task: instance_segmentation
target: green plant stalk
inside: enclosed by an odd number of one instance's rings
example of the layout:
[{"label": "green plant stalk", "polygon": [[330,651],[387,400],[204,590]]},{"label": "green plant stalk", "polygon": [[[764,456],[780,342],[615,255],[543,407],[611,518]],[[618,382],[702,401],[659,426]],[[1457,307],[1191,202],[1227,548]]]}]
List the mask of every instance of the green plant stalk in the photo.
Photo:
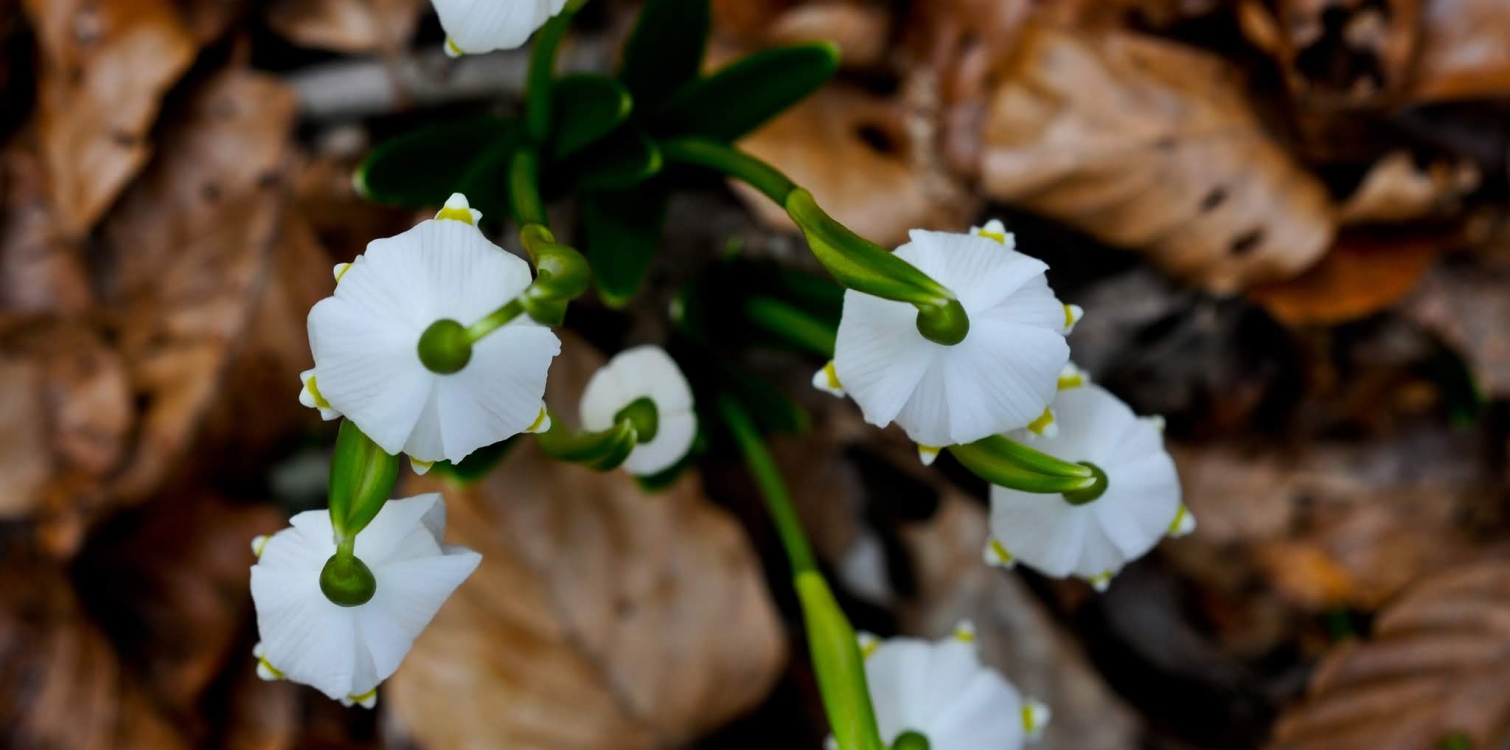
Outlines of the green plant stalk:
[{"label": "green plant stalk", "polygon": [[392,496],[399,468],[399,458],[387,453],[360,430],[353,421],[346,419],[341,422],[330,472],[328,498],[329,512],[338,543],[354,542],[355,536],[368,525]]},{"label": "green plant stalk", "polygon": [[548,455],[558,460],[586,465],[601,471],[613,470],[623,464],[638,443],[638,434],[631,419],[623,419],[607,430],[594,432],[572,430],[552,414],[550,430],[536,435],[537,445]]},{"label": "green plant stalk", "polygon": [[586,0],[573,0],[537,32],[532,43],[526,83],[526,131],[532,144],[543,145],[551,135],[552,111],[554,102],[555,64],[559,48],[578,10],[586,4]]},{"label": "green plant stalk", "polygon": [[818,570],[814,556],[781,475],[754,422],[734,398],[723,394],[718,400],[718,408],[740,449],[761,493],[793,572],[793,583],[802,607],[809,648],[813,659],[826,712],[836,739],[843,750],[886,750],[877,726],[856,633],[834,598],[826,581]]},{"label": "green plant stalk", "polygon": [[1052,475],[1032,470],[1019,463],[1014,451],[1000,452],[1002,445],[1017,445],[1013,442],[998,435],[970,444],[948,446],[946,449],[970,471],[993,484],[1026,492],[1045,494],[1060,494],[1086,490],[1093,487],[1097,481],[1089,467],[1052,460],[1064,465],[1084,472],[1078,476]]},{"label": "green plant stalk", "polygon": [[917,328],[927,339],[950,346],[964,340],[970,328],[967,314],[950,290],[894,254],[852,232],[821,209],[810,195],[773,167],[732,146],[703,138],[683,137],[660,141],[661,153],[668,161],[701,167],[744,181],[784,208],[802,231],[814,256],[842,286],[877,297],[912,304],[918,311]]},{"label": "green plant stalk", "polygon": [[747,300],[744,309],[746,317],[758,327],[811,353],[827,359],[833,357],[836,335],[835,330],[797,307],[772,298],[756,296]]}]

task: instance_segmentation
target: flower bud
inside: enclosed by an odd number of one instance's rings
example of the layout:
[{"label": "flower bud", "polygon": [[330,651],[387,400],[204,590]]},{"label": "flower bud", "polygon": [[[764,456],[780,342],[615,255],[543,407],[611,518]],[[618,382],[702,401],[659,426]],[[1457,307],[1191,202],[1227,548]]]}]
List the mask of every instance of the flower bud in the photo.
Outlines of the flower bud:
[{"label": "flower bud", "polygon": [[344,420],[339,430],[336,449],[331,469],[329,489],[329,510],[333,528],[339,540],[352,538],[369,524],[392,495],[399,467],[399,457],[389,454],[368,437],[351,420]]},{"label": "flower bud", "polygon": [[964,341],[968,334],[970,327],[969,319],[961,303],[956,299],[950,298],[943,305],[933,306],[920,306],[916,321],[917,330],[924,338],[941,345],[951,346]]}]

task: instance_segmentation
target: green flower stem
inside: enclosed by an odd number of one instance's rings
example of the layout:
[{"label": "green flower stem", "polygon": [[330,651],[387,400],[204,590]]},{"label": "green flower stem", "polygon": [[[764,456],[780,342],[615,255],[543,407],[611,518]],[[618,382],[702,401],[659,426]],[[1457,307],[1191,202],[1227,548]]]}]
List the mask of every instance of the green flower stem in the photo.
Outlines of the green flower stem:
[{"label": "green flower stem", "polygon": [[489,334],[510,322],[525,311],[524,304],[521,297],[510,301],[492,313],[468,326],[465,331],[466,338],[469,344],[475,344]]},{"label": "green flower stem", "polygon": [[522,227],[534,224],[544,226],[549,226],[544,204],[539,188],[539,157],[537,151],[529,147],[522,147],[515,152],[511,159],[508,174],[508,196],[517,223]]},{"label": "green flower stem", "polygon": [[[536,279],[519,299],[524,311],[541,324],[555,327],[562,324],[568,303],[585,293],[590,285],[591,271],[584,257],[575,249],[558,243],[548,227],[548,220],[539,189],[539,155],[532,147],[522,147],[511,158],[509,173],[509,197],[516,220],[521,225],[520,238],[535,267]],[[495,326],[482,332],[482,336],[494,330]],[[501,307],[497,314],[505,313]]]},{"label": "green flower stem", "polygon": [[832,358],[834,350],[836,335],[835,329],[796,307],[781,301],[766,297],[752,297],[745,302],[745,316],[762,329],[825,359]]},{"label": "green flower stem", "polygon": [[638,434],[632,419],[626,417],[607,430],[596,432],[572,430],[552,413],[550,430],[536,435],[537,444],[548,455],[559,460],[586,465],[601,471],[613,470],[623,464],[638,443]]},{"label": "green flower stem", "polygon": [[[548,21],[536,34],[532,44],[526,84],[526,131],[532,144],[544,144],[550,136],[554,99],[555,65],[558,49],[574,18],[577,8],[569,6]],[[574,3],[578,8],[583,3]]]},{"label": "green flower stem", "polygon": [[399,458],[386,452],[359,429],[355,423],[348,419],[341,422],[330,473],[328,498],[329,512],[338,543],[354,542],[356,535],[368,525],[392,496],[399,469]]},{"label": "green flower stem", "polygon": [[726,395],[719,397],[718,404],[721,414],[739,446],[748,468],[755,479],[768,510],[794,574],[817,573],[816,561],[777,466],[753,421],[735,399]]},{"label": "green flower stem", "polygon": [[[1100,480],[1088,466],[1067,463],[1028,448],[1001,436],[993,436],[970,444],[949,446],[947,450],[971,472],[996,485],[1027,492],[1047,494],[1071,493],[1094,489]],[[1024,464],[1024,460],[1033,465],[1054,469],[1058,473],[1052,474],[1036,471]]]},{"label": "green flower stem", "polygon": [[718,407],[745,458],[747,466],[754,477],[776,528],[793,573],[793,583],[803,610],[804,622],[824,704],[834,734],[842,750],[886,750],[879,734],[865,676],[864,661],[854,629],[835,600],[826,581],[818,570],[815,559],[780,473],[753,421],[736,400],[728,396],[719,396]]},{"label": "green flower stem", "polygon": [[918,310],[917,326],[922,335],[939,344],[952,345],[964,340],[969,330],[969,319],[961,304],[948,289],[896,255],[859,236],[824,212],[807,191],[798,187],[781,172],[737,148],[703,138],[685,137],[660,141],[661,154],[668,161],[707,168],[746,182],[783,207],[802,231],[815,257],[843,287],[886,299],[913,304]]}]

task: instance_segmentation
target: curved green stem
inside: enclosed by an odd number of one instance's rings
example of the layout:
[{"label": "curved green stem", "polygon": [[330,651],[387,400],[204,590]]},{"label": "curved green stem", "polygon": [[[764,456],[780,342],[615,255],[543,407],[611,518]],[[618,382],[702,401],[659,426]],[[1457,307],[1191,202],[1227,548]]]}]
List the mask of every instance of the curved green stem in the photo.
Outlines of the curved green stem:
[{"label": "curved green stem", "polygon": [[754,422],[734,398],[722,394],[718,400],[719,411],[744,456],[747,467],[755,479],[794,573],[817,572],[816,559],[810,547],[782,477]]},{"label": "curved green stem", "polygon": [[524,226],[535,224],[548,227],[548,220],[539,188],[539,155],[532,147],[522,147],[515,152],[511,159],[508,174],[508,193],[511,207],[518,225]]},{"label": "curved green stem", "polygon": [[1081,492],[1094,488],[1100,481],[1089,467],[1077,464],[1072,464],[1033,450],[1004,437],[993,436],[969,444],[948,446],[947,450],[970,471],[996,485],[1031,493],[1056,494]]},{"label": "curved green stem", "polygon": [[599,432],[575,431],[551,414],[551,428],[547,431],[536,435],[537,444],[548,455],[559,460],[586,465],[601,471],[611,470],[623,464],[638,443],[638,435],[632,419],[619,420],[612,428]]},{"label": "curved green stem", "polygon": [[762,329],[825,359],[832,358],[835,345],[836,331],[830,326],[794,306],[773,298],[756,296],[746,300],[745,307],[746,317]]},{"label": "curved green stem", "polygon": [[784,208],[803,233],[815,257],[844,287],[889,300],[909,303],[918,309],[917,328],[927,339],[946,346],[963,342],[969,331],[968,315],[950,290],[896,255],[854,233],[821,209],[807,191],[800,188],[777,169],[730,145],[695,137],[672,138],[660,143],[661,153],[668,161],[703,167],[744,181]]}]

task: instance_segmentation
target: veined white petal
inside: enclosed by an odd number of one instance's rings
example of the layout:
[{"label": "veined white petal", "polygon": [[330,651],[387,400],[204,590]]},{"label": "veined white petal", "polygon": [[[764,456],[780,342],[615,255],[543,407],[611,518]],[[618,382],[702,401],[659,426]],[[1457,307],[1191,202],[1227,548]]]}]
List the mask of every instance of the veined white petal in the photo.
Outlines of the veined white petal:
[{"label": "veined white petal", "polygon": [[337,411],[347,415],[377,444],[390,453],[397,453],[402,449],[428,396],[429,386],[434,376],[420,363],[417,353],[418,333],[400,322],[374,316],[370,312],[337,297],[330,297],[316,304],[309,315],[309,337],[321,378],[319,385],[322,394]]},{"label": "veined white petal", "polygon": [[520,46],[551,17],[562,10],[567,0],[431,0],[449,37],[448,54],[479,54],[501,49],[513,49]]},{"label": "veined white petal", "polygon": [[669,469],[686,455],[694,443],[697,431],[697,419],[690,410],[677,413],[660,413],[656,435],[651,441],[637,445],[622,465],[630,473],[640,476],[650,476]]},{"label": "veined white petal", "polygon": [[881,643],[864,663],[882,740],[890,744],[904,731],[916,731],[928,738],[931,750],[1020,750],[1024,740],[1021,696],[1011,684],[981,663],[974,644],[951,637],[932,643],[910,638],[894,638]]},{"label": "veined white petal", "polygon": [[[356,671],[355,622],[351,612],[330,602],[319,589],[319,567],[295,572],[274,570],[260,564],[251,569],[251,593],[256,606],[259,629],[266,660],[288,679],[313,686],[332,699],[339,699],[351,693],[352,680]],[[264,561],[274,554],[275,538],[264,555]]]},{"label": "veined white petal", "polygon": [[474,345],[472,361],[460,372],[440,378],[436,383],[439,429],[443,451],[440,456],[457,463],[476,450],[525,431],[538,420],[550,365],[561,349],[560,341],[551,330],[523,319],[517,319]]},{"label": "veined white petal", "polygon": [[[916,310],[910,305],[881,299],[850,290],[845,292],[843,311],[836,339],[834,365],[839,380],[845,390],[860,408],[866,421],[882,428],[891,423],[901,411],[934,361],[945,347],[926,340],[916,330]],[[929,444],[942,445],[946,443],[935,441]]]},{"label": "veined white petal", "polygon": [[1030,279],[1041,278],[1048,267],[1041,261],[1016,251],[1012,245],[986,237],[959,233],[913,230],[909,233],[912,241],[898,248],[894,253],[951,290],[969,314],[988,309],[1014,294]]},{"label": "veined white petal", "polygon": [[836,397],[842,397],[847,394],[838,378],[834,362],[830,361],[813,375],[812,384],[817,389]]},{"label": "veined white petal", "polygon": [[441,554],[439,537],[444,533],[443,526],[440,534],[436,534],[425,521],[438,505],[443,511],[444,503],[439,493],[429,493],[408,498],[388,501],[364,530],[357,535],[355,555],[375,571],[378,567],[393,562]]},{"label": "veined white petal", "polygon": [[368,692],[394,673],[418,636],[434,617],[449,596],[480,565],[481,555],[470,550],[459,550],[451,554],[440,554],[389,563],[373,569],[379,584],[372,600],[355,611],[366,651],[370,654],[374,678],[369,686],[359,681],[354,687],[354,693]]}]

